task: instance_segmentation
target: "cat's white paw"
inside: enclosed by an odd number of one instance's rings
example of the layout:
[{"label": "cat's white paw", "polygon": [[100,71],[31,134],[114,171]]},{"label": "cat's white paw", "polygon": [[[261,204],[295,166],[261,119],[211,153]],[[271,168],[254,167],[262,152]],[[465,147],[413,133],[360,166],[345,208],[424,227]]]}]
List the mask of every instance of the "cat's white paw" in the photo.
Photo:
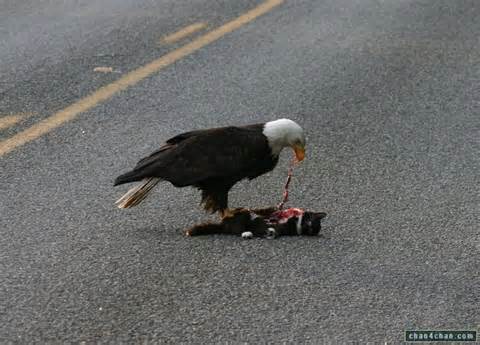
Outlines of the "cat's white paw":
[{"label": "cat's white paw", "polygon": [[274,228],[272,227],[271,227],[267,229],[267,238],[275,238],[277,234]]},{"label": "cat's white paw", "polygon": [[249,231],[245,231],[247,232],[244,232],[241,234],[242,238],[246,239],[250,239],[253,238],[253,233]]}]

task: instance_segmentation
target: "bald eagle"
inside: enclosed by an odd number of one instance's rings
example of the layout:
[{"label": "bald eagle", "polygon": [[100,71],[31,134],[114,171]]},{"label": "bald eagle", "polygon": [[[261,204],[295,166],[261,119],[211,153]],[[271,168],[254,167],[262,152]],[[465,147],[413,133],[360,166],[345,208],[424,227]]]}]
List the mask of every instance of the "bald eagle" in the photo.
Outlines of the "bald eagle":
[{"label": "bald eagle", "polygon": [[281,119],[273,121],[243,126],[232,126],[191,131],[180,134],[166,141],[164,145],[148,156],[140,160],[132,170],[115,178],[114,186],[132,182],[141,181],[139,185],[131,189],[116,202],[119,208],[128,208],[139,204],[159,181],[167,181],[177,187],[194,186],[202,191],[202,202],[206,211],[213,213],[219,212],[223,217],[229,214],[228,209],[228,192],[239,181],[245,179],[253,179],[274,169],[278,162],[280,153],[284,147],[290,147],[294,150],[297,161],[303,160],[305,155],[305,138],[302,128],[292,120],[286,119]]}]

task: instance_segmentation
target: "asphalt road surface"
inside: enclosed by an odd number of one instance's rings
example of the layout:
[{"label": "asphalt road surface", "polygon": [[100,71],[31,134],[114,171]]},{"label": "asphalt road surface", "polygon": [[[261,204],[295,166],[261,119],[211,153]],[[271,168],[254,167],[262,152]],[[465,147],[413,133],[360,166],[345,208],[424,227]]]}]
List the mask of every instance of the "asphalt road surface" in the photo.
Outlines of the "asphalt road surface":
[{"label": "asphalt road surface", "polygon": [[[71,342],[99,343],[144,342],[198,343],[227,342],[293,342],[298,343],[401,342],[407,329],[478,329],[480,325],[480,188],[480,2],[476,0],[346,0],[248,1],[110,0],[100,1],[48,0],[0,1],[0,232],[0,342],[28,343]],[[291,186],[290,205],[328,213],[321,237],[242,240],[228,235],[186,239],[181,232],[188,226],[208,218],[200,209],[198,191],[163,185],[140,207],[119,211],[113,203],[128,187],[112,188],[112,180],[175,133],[196,128],[255,122],[289,116],[306,128],[308,141],[307,160],[296,170]],[[279,202],[291,152],[284,152],[277,170],[263,177],[237,185],[230,194],[232,206],[264,206]],[[192,24],[197,24],[168,40],[161,39]]]}]

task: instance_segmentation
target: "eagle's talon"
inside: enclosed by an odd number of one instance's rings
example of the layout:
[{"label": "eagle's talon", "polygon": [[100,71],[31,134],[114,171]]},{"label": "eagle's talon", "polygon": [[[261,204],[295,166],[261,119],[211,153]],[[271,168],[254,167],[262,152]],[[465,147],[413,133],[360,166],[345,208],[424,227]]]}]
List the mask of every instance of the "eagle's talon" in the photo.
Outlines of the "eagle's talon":
[{"label": "eagle's talon", "polygon": [[224,220],[225,218],[232,217],[234,216],[234,212],[231,210],[227,208],[227,209],[222,210],[221,213],[221,219]]}]

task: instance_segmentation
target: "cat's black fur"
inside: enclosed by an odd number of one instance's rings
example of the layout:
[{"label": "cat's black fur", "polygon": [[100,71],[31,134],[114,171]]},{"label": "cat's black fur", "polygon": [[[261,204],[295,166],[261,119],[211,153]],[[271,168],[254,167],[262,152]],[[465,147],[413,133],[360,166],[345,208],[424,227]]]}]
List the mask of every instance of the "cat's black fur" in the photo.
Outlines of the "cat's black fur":
[{"label": "cat's black fur", "polygon": [[215,234],[243,235],[249,231],[255,237],[303,236],[314,236],[318,235],[321,229],[321,221],[326,215],[326,213],[305,211],[301,220],[300,232],[296,229],[299,221],[299,217],[290,217],[287,222],[281,224],[268,222],[268,218],[277,210],[276,208],[256,209],[251,209],[239,208],[232,211],[233,215],[223,219],[221,223],[206,223],[194,226],[184,232],[188,236],[193,236]]}]

